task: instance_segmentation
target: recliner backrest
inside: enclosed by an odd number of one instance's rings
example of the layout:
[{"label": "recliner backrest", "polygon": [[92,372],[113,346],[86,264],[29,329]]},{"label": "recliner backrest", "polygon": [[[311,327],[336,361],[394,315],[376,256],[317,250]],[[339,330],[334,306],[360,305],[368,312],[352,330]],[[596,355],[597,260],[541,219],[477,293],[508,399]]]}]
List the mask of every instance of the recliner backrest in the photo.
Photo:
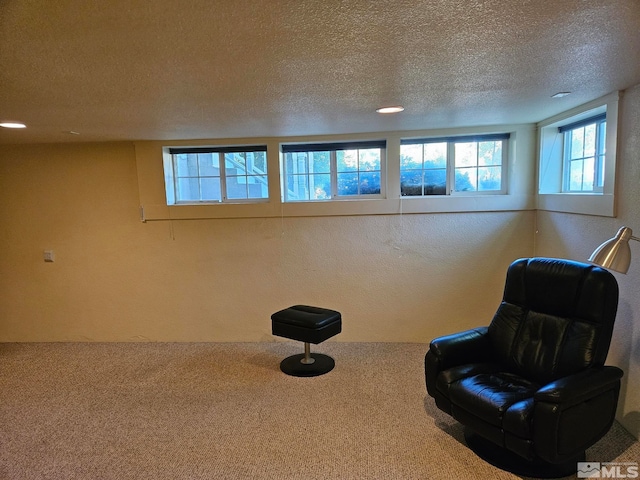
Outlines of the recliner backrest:
[{"label": "recliner backrest", "polygon": [[590,367],[604,365],[610,343],[618,304],[618,286],[614,276],[604,269],[588,264],[566,260],[546,258],[517,259],[508,269],[503,299],[489,327],[489,334],[496,359],[512,372],[543,384]]}]

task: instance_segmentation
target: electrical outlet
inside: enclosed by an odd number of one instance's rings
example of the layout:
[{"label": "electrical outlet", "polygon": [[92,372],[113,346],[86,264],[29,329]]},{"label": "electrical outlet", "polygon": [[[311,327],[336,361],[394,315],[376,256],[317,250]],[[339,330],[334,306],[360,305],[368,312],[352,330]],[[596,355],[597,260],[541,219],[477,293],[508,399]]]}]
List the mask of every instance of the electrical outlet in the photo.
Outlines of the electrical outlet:
[{"label": "electrical outlet", "polygon": [[53,250],[45,250],[43,255],[44,257],[44,261],[47,262],[54,262],[55,258],[55,255]]}]

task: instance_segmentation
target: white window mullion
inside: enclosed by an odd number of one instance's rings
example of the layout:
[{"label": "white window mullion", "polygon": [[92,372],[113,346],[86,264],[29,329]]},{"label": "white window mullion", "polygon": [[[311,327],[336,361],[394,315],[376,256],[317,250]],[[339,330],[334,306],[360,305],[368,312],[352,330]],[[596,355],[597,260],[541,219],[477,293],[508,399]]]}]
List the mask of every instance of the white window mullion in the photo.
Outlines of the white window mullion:
[{"label": "white window mullion", "polygon": [[562,183],[564,191],[570,191],[570,165],[571,163],[569,159],[570,157],[570,142],[571,132],[563,132],[563,158],[568,160],[563,161],[563,170],[562,168],[563,176]]},{"label": "white window mullion", "polygon": [[596,124],[596,134],[594,168],[595,168],[594,177],[594,191],[602,194],[604,181],[603,174],[604,155],[599,154],[605,151],[604,146],[606,134],[603,136],[603,129],[606,133],[606,122],[601,121]]},{"label": "white window mullion", "polygon": [[331,196],[334,200],[338,197],[337,176],[337,159],[336,150],[332,150],[330,153],[330,167],[331,189]]},{"label": "white window mullion", "polygon": [[218,162],[220,166],[220,193],[222,202],[227,202],[226,177],[226,169],[225,154],[218,152]]},{"label": "white window mullion", "polygon": [[446,190],[446,195],[450,195],[454,192],[455,184],[455,142],[447,142],[447,161]]},{"label": "white window mullion", "polygon": [[175,203],[180,197],[179,183],[177,167],[177,161],[176,157],[172,155],[171,158],[171,165],[173,181],[174,190],[173,191],[173,203]]},{"label": "white window mullion", "polygon": [[479,164],[480,146],[480,142],[478,141],[475,145],[475,174],[476,172],[475,179],[475,183],[474,188],[476,193],[480,190],[479,185],[480,178],[479,172],[479,168],[480,168]]},{"label": "white window mullion", "polygon": [[500,192],[503,194],[508,194],[507,185],[508,185],[507,176],[507,168],[509,156],[509,141],[502,141],[501,148],[502,152],[501,173],[501,181],[500,183],[501,187]]},{"label": "white window mullion", "polygon": [[382,198],[387,198],[387,181],[388,177],[387,172],[387,149],[381,149],[380,154],[380,194]]}]

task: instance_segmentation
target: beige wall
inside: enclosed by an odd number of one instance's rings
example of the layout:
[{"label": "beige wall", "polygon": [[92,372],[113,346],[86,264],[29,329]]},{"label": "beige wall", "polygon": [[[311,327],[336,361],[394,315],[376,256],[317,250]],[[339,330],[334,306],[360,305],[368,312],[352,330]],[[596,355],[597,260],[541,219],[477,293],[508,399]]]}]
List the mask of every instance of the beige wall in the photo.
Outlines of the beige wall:
[{"label": "beige wall", "polygon": [[[532,253],[534,212],[517,212],[191,220],[140,222],[135,153],[131,143],[114,144],[15,146],[0,148],[0,202],[2,225],[0,256],[0,341],[271,341],[270,313],[293,304],[304,303],[334,308],[344,313],[343,333],[334,340],[427,342],[435,336],[488,322],[500,299],[505,269],[511,260]],[[55,250],[55,263],[44,263],[44,249]]]},{"label": "beige wall", "polygon": [[[540,211],[537,216],[536,255],[562,257],[584,261],[598,245],[615,234],[619,226],[626,225],[634,229],[636,235],[640,235],[640,84],[624,93],[620,104],[621,114],[618,142],[617,217],[613,218],[566,214]],[[625,427],[636,437],[640,437],[640,390],[637,386],[640,373],[640,242],[631,242],[633,260],[627,275],[615,273],[620,289],[619,309],[608,363],[620,366],[625,372],[618,416]]]}]

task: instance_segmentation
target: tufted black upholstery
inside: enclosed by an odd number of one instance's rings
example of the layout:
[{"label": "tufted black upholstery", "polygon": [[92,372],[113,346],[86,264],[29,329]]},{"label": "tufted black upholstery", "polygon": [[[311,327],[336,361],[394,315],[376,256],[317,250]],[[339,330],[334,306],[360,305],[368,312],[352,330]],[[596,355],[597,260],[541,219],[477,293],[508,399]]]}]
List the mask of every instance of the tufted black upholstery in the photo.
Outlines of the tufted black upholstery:
[{"label": "tufted black upholstery", "polygon": [[561,259],[534,258],[516,260],[508,269],[503,299],[489,326],[434,339],[425,358],[427,392],[436,400],[436,405],[483,438],[529,462],[556,464],[578,460],[584,456],[584,451],[606,433],[614,420],[622,373],[617,367],[604,366],[611,339],[618,301],[618,285],[612,274],[596,266]]}]

